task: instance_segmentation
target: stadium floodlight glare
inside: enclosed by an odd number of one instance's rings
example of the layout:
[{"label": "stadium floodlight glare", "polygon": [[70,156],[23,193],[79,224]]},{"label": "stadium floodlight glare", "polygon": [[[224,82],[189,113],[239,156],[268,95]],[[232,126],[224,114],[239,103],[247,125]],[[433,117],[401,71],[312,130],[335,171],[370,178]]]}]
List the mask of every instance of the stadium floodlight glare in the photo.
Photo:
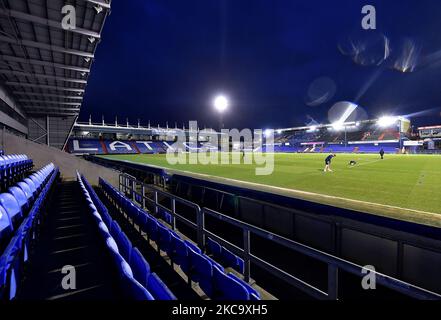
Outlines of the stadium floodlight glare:
[{"label": "stadium floodlight glare", "polygon": [[229,105],[229,101],[227,97],[223,95],[219,95],[214,98],[213,103],[214,107],[219,113],[223,113],[228,109]]},{"label": "stadium floodlight glare", "polygon": [[332,128],[337,131],[339,131],[344,130],[345,126],[344,127],[344,123],[340,122],[336,122],[332,124]]},{"label": "stadium floodlight glare", "polygon": [[266,137],[270,137],[271,135],[272,133],[273,135],[274,130],[270,129],[266,129],[265,131],[264,129],[264,136]]},{"label": "stadium floodlight glare", "polygon": [[393,116],[384,116],[380,118],[379,118],[377,122],[378,126],[383,127],[387,127],[393,125],[397,122],[398,118]]}]

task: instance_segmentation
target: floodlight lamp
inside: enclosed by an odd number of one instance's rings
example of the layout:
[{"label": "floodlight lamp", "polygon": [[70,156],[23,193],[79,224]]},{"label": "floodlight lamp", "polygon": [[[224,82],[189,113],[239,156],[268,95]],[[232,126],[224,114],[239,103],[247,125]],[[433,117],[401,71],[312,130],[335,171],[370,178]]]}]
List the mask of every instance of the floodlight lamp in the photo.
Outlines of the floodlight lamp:
[{"label": "floodlight lamp", "polygon": [[395,124],[397,120],[397,117],[391,116],[384,116],[380,118],[379,118],[377,122],[378,126],[383,127],[387,127],[391,126]]},{"label": "floodlight lamp", "polygon": [[222,113],[226,111],[228,109],[229,105],[229,101],[227,97],[223,95],[219,95],[218,97],[217,95],[213,101],[214,108],[220,113]]},{"label": "floodlight lamp", "polygon": [[270,137],[271,135],[272,133],[273,135],[273,130],[271,129],[266,129],[264,132],[264,136],[266,137]]},{"label": "floodlight lamp", "polygon": [[340,131],[344,129],[344,124],[341,122],[336,122],[332,124],[332,128],[336,131]]}]

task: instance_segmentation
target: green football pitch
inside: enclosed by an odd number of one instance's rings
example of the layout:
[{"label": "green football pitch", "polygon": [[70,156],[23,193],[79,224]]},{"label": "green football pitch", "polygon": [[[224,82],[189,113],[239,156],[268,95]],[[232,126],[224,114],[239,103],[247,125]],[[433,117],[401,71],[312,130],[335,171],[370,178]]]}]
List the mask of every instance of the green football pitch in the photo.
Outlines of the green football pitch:
[{"label": "green football pitch", "polygon": [[[199,176],[237,185],[242,183],[244,187],[256,188],[275,192],[315,201],[377,214],[390,216],[405,220],[415,221],[441,227],[441,156],[423,155],[386,155],[384,160],[379,159],[379,155],[339,154],[332,162],[333,172],[323,173],[325,154],[274,154],[274,170],[272,174],[264,176],[255,175],[256,164],[234,164],[220,165],[182,164],[172,165],[168,163],[165,155],[108,155],[103,157],[111,159],[129,161],[162,167],[187,174]],[[350,160],[354,160],[358,163],[354,166],[348,165]]]}]

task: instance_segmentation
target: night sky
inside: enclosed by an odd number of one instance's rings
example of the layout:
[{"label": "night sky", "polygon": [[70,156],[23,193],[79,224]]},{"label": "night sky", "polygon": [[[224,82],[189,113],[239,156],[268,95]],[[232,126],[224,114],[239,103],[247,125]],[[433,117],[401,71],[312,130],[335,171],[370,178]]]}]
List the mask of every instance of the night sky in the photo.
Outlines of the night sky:
[{"label": "night sky", "polygon": [[[232,106],[225,118],[225,126],[231,128],[277,128],[304,125],[312,122],[329,123],[329,109],[340,100],[358,103],[360,117],[374,118],[383,115],[413,115],[414,124],[441,124],[441,0],[384,0],[378,1],[334,0],[113,0],[111,14],[108,18],[90,75],[80,119],[85,122],[92,113],[93,121],[99,122],[103,113],[107,122],[113,122],[116,115],[123,123],[127,116],[132,124],[140,118],[143,125],[150,119],[152,125],[178,122],[180,127],[189,120],[197,120],[201,126],[216,126],[218,119],[211,105],[213,96],[222,92],[230,97]],[[377,30],[364,31],[361,27],[361,8],[367,4],[375,5],[377,12]]]}]

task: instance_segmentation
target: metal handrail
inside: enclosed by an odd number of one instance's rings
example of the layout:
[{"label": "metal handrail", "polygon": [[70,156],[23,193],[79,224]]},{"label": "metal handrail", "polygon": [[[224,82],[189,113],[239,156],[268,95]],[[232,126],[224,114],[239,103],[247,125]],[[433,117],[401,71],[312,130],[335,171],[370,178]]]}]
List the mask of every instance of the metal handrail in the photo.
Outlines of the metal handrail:
[{"label": "metal handrail", "polygon": [[[244,260],[244,277],[246,282],[250,281],[251,263],[256,265],[314,297],[320,299],[338,299],[339,272],[344,271],[360,277],[365,276],[366,268],[338,257],[268,231],[207,208],[200,208],[197,204],[159,189],[154,186],[143,183],[126,174],[120,174],[119,189],[130,190],[135,201],[135,194],[140,195],[136,189],[137,184],[142,187],[143,208],[145,208],[144,198],[149,200],[155,207],[155,212],[160,208],[171,214],[173,218],[173,228],[175,228],[175,219],[184,223],[197,230],[198,245],[201,249],[205,248],[205,238],[209,237],[214,239]],[[250,244],[251,233],[328,265],[328,280],[326,292],[294,276],[251,253]],[[375,271],[369,269],[370,273],[375,274],[376,281],[383,286],[414,298],[422,299],[437,300],[441,299],[441,295]],[[227,223],[241,229],[243,234],[243,249],[224,239],[205,228],[205,216],[210,216],[216,219]],[[194,208],[197,213],[197,223],[192,222],[178,214],[175,209],[176,202],[180,202]],[[158,201],[158,193],[172,200],[172,209],[162,206]],[[154,200],[145,196],[145,189],[153,191],[155,196]]]}]

